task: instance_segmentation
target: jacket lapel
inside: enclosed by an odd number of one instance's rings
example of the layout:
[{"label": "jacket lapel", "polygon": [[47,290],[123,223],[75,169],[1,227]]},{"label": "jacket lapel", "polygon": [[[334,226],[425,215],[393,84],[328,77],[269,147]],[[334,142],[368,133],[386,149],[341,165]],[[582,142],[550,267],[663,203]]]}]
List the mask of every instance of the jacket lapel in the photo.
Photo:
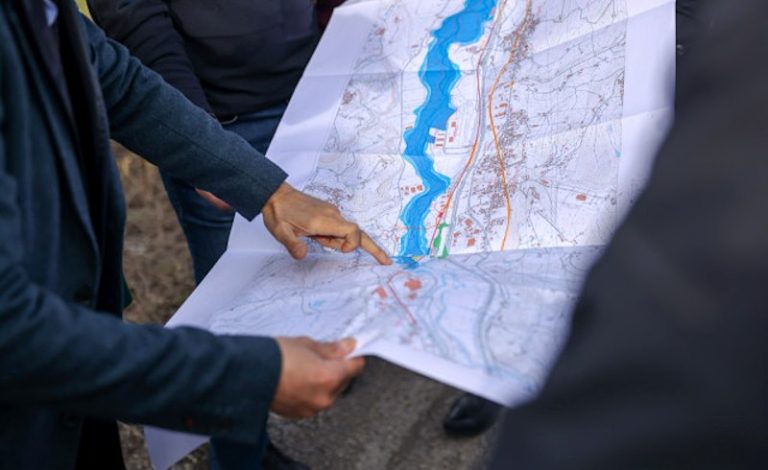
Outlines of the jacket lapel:
[{"label": "jacket lapel", "polygon": [[[99,251],[89,211],[88,200],[76,155],[77,150],[74,123],[71,115],[63,104],[56,106],[52,98],[62,101],[66,99],[58,94],[67,89],[65,84],[60,88],[55,85],[51,86],[55,79],[48,65],[44,63],[46,45],[35,32],[30,10],[25,2],[43,0],[16,0],[18,16],[10,15],[9,19],[27,68],[33,90],[39,99],[48,129],[57,145],[57,156],[61,165],[61,170],[74,205],[75,211],[91,243],[94,253],[98,257]],[[57,119],[58,115],[65,119]],[[65,149],[71,149],[70,153]]]},{"label": "jacket lapel", "polygon": [[107,248],[106,244],[110,238],[109,227],[113,223],[115,198],[111,191],[120,182],[111,180],[113,163],[109,143],[109,126],[101,92],[101,88],[95,68],[89,59],[89,51],[80,13],[72,0],[60,0],[60,25],[63,40],[66,44],[70,59],[66,63],[71,66],[70,72],[75,82],[75,95],[80,107],[76,114],[81,131],[79,135],[85,172],[92,184],[90,188],[91,214],[97,241],[104,252]]},{"label": "jacket lapel", "polygon": [[41,68],[47,79],[56,91],[57,98],[68,114],[70,119],[73,119],[67,96],[66,84],[62,77],[58,76],[57,67],[60,63],[60,57],[52,51],[50,46],[56,43],[53,31],[45,22],[43,0],[16,0],[20,10],[21,20],[26,28],[31,34],[30,42],[34,53],[40,62]]}]

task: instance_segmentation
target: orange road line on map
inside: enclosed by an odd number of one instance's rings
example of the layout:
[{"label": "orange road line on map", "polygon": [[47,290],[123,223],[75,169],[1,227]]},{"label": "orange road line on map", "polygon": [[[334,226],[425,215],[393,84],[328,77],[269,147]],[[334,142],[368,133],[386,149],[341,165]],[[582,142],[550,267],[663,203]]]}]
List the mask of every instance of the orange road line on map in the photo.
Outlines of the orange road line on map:
[{"label": "orange road line on map", "polygon": [[[442,222],[452,202],[454,193],[465,175],[471,166],[474,159],[477,153],[480,136],[480,131],[482,123],[481,114],[478,112],[478,123],[475,137],[468,161],[454,184],[453,184],[446,201],[439,212],[436,221],[434,230],[428,246],[431,250],[433,243]],[[482,94],[480,83],[480,65],[490,40],[490,34],[488,38],[482,46],[476,66],[476,72],[477,94],[479,98]],[[498,10],[498,17],[500,18],[507,0],[504,0]]]},{"label": "orange road line on map", "polygon": [[511,223],[512,212],[511,203],[506,175],[506,170],[493,113],[493,97],[503,75],[509,66],[516,57],[522,40],[524,30],[528,25],[531,16],[532,0],[527,0],[525,18],[514,35],[516,35],[514,43],[507,61],[501,69],[488,95],[488,110],[489,120],[496,150],[497,158],[499,165],[499,172],[501,177],[505,199],[506,209],[506,224],[500,250],[505,249]]},{"label": "orange road line on map", "polygon": [[397,302],[398,302],[405,312],[411,324],[416,325],[417,323],[416,319],[406,304],[401,300],[392,284],[392,280],[398,275],[402,272],[398,272],[389,277],[389,278],[386,282],[387,286],[388,286]]}]

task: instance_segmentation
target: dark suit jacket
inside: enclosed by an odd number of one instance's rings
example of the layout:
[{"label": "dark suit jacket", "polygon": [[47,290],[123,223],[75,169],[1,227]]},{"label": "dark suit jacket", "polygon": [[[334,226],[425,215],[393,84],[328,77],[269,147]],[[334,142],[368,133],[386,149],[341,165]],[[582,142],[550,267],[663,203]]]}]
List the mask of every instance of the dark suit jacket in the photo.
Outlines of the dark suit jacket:
[{"label": "dark suit jacket", "polygon": [[571,335],[538,399],[508,414],[493,469],[703,469],[768,468],[768,211],[768,18],[768,1],[746,0],[739,2],[718,2],[716,32],[699,40],[684,63],[674,128],[659,155],[648,187],[589,276],[575,311]]},{"label": "dark suit jacket", "polygon": [[105,38],[99,29],[79,15],[70,0],[60,1],[61,55],[69,73],[69,85],[53,78],[51,48],[28,9],[34,0],[4,0],[0,2],[0,468],[60,469],[73,467],[83,418],[120,419],[248,442],[258,440],[280,374],[280,353],[274,340],[266,338],[220,337],[192,328],[167,329],[126,324],[120,320],[120,262],[124,224],[124,203],[108,140],[110,135],[174,176],[211,191],[229,201],[244,217],[253,218],[286,175],[234,134],[223,132],[220,125],[132,57],[123,47]]}]

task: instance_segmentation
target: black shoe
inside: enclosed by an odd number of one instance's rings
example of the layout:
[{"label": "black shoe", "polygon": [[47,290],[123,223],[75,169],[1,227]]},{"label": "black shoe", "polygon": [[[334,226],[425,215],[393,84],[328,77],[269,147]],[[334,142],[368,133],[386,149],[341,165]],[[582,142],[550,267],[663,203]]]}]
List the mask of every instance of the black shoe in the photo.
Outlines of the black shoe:
[{"label": "black shoe", "polygon": [[491,427],[496,421],[502,409],[502,406],[480,397],[467,393],[465,393],[453,403],[443,422],[443,428],[448,435],[460,437],[466,437],[478,435]]},{"label": "black shoe", "polygon": [[265,454],[262,460],[262,466],[263,470],[310,470],[310,467],[293,459],[286,455],[270,442],[267,447]]}]

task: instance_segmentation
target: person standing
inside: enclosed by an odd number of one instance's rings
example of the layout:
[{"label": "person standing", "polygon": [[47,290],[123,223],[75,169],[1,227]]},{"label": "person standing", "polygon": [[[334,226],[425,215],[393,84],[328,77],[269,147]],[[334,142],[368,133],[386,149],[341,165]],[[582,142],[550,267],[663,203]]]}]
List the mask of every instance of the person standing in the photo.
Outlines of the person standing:
[{"label": "person standing", "polygon": [[[169,1],[165,0],[87,0],[93,20],[113,39],[123,44],[145,65],[159,73],[166,81],[184,94],[190,101],[216,118],[224,128],[240,135],[262,154],[266,152],[295,87],[316,46],[320,34],[316,20],[313,0],[236,0],[218,1],[196,0]],[[186,237],[193,261],[195,280],[199,283],[225,251],[233,218],[233,212],[218,210],[198,193],[195,188],[165,172],[161,172],[162,180]]]},{"label": "person standing", "polygon": [[[112,38],[123,44],[143,63],[154,70],[195,104],[216,118],[224,128],[240,135],[262,154],[266,152],[293,92],[318,42],[320,34],[313,0],[238,0],[218,1],[196,0],[171,1],[163,0],[88,0],[88,6],[94,20]],[[193,261],[195,280],[199,284],[225,251],[234,214],[211,204],[205,194],[180,179],[161,171],[162,180],[186,237]],[[245,462],[261,461],[261,451],[213,442],[213,468],[238,468]],[[272,468],[301,468],[270,443],[264,457]],[[323,20],[330,14],[329,8],[341,2],[323,0]]]},{"label": "person standing", "polygon": [[0,469],[123,468],[116,419],[213,436],[221,440],[259,445],[264,441],[266,417],[270,410],[291,417],[309,416],[331,405],[346,383],[363,368],[363,361],[344,359],[354,345],[348,341],[326,344],[307,339],[219,336],[194,328],[170,328],[122,323],[122,247],[125,213],[119,177],[110,148],[110,137],[149,159],[173,176],[217,195],[250,220],[262,212],[265,224],[295,257],[302,258],[308,247],[298,236],[307,233],[349,250],[363,246],[386,264],[387,258],[355,225],[343,219],[334,207],[296,191],[284,182],[286,174],[236,135],[222,131],[221,126],[139,62],[78,12],[72,0],[11,0],[0,2],[0,285]]},{"label": "person standing", "polygon": [[542,469],[760,469],[768,467],[768,391],[767,341],[768,217],[764,214],[768,193],[768,160],[766,156],[768,120],[768,61],[768,3],[759,0],[736,2],[707,2],[716,21],[712,32],[696,33],[697,46],[689,51],[681,69],[675,122],[657,157],[648,185],[588,277],[575,308],[571,334],[538,399],[508,413],[492,469],[525,468]]}]

